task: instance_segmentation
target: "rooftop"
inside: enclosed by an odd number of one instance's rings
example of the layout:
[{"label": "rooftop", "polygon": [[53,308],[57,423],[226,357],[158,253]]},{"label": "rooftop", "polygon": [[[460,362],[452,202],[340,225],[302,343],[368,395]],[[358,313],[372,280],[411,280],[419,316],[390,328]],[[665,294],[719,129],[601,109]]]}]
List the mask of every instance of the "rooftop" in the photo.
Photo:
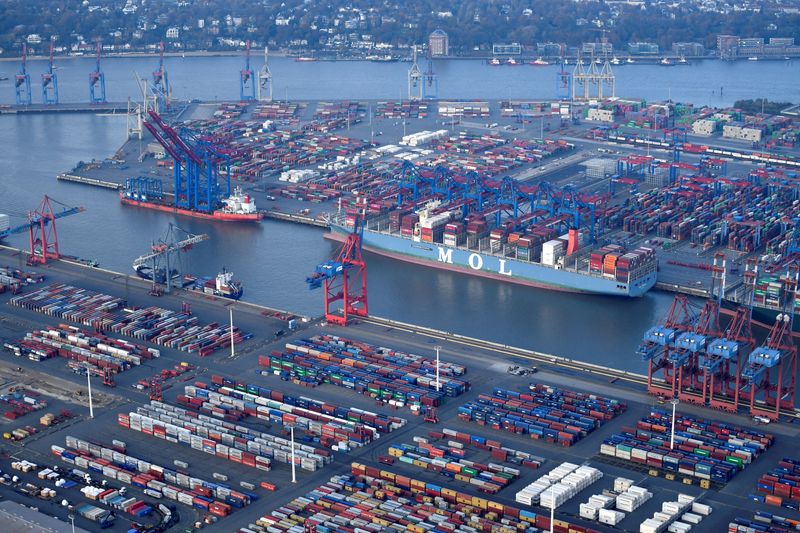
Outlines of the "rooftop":
[{"label": "rooftop", "polygon": [[[44,514],[29,507],[10,501],[0,502],[0,520],[3,524],[2,530],[6,533],[62,533],[68,529],[67,524],[57,519]],[[89,533],[88,531],[77,526],[71,530],[77,533]]]}]

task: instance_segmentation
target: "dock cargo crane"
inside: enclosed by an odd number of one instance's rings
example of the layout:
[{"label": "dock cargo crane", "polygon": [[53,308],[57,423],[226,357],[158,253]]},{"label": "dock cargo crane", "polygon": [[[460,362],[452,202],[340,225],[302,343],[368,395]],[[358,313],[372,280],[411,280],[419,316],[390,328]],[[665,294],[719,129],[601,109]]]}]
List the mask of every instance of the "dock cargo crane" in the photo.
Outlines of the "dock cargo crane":
[{"label": "dock cargo crane", "polygon": [[[346,238],[336,257],[318,265],[313,274],[305,279],[311,289],[324,288],[325,319],[330,323],[345,326],[351,316],[359,316],[363,317],[368,315],[368,298],[366,272],[366,265],[362,255],[362,239],[365,220],[366,198],[364,197],[359,208],[356,213],[352,232]],[[331,305],[342,300],[342,315],[336,314]]]},{"label": "dock cargo crane", "polygon": [[423,100],[423,74],[417,63],[417,49],[415,45],[412,48],[412,64],[408,71],[408,96],[409,100]]},{"label": "dock cargo crane", "polygon": [[648,364],[648,380],[647,387],[648,393],[660,396],[664,394],[664,389],[655,385],[653,379],[659,371],[663,370],[663,380],[675,396],[675,384],[674,369],[669,360],[670,350],[674,348],[678,334],[691,330],[696,322],[696,315],[685,295],[680,294],[675,297],[666,316],[661,325],[652,327],[647,330],[636,353]]},{"label": "dock cargo crane", "polygon": [[269,66],[268,57],[268,48],[264,47],[264,63],[258,75],[257,94],[257,99],[260,101],[264,101],[271,102],[273,99],[273,77]]},{"label": "dock cargo crane", "polygon": [[42,73],[41,78],[42,102],[47,105],[57,105],[59,102],[58,81],[56,72],[54,70],[53,54],[54,50],[53,44],[51,42],[49,49],[49,57],[48,72]]},{"label": "dock cargo crane", "polygon": [[438,77],[434,72],[432,55],[429,48],[427,56],[427,68],[424,74],[424,81],[422,89],[423,95],[423,99],[430,100],[434,100],[438,99],[439,87],[439,82]]},{"label": "dock cargo crane", "polygon": [[164,64],[164,41],[159,42],[159,62],[158,69],[152,73],[152,78],[151,89],[154,96],[156,109],[159,113],[171,107],[172,88],[169,81],[168,73]]},{"label": "dock cargo crane", "polygon": [[96,46],[96,61],[95,70],[89,73],[89,97],[90,103],[97,104],[106,103],[106,91],[104,74],[100,67],[101,49],[101,45],[100,41],[97,41]]},{"label": "dock cargo crane", "polygon": [[173,285],[173,278],[182,276],[178,269],[179,261],[171,261],[172,257],[188,250],[194,245],[209,239],[208,234],[193,234],[175,225],[170,223],[165,236],[151,245],[151,250],[134,260],[133,267],[136,271],[149,267],[153,283],[151,294],[160,294],[160,279],[159,272],[163,271],[164,275],[163,285],[165,286],[165,292],[169,293]]},{"label": "dock cargo crane", "polygon": [[[751,323],[751,309],[758,271],[758,259],[748,259],[743,274],[743,283],[745,290],[744,304],[737,307],[726,330],[722,336],[709,341],[705,354],[700,359],[700,368],[703,372],[703,403],[714,409],[720,409],[734,413],[739,410],[739,400],[742,388],[742,377],[743,363],[756,344]],[[715,267],[719,264],[715,261]]]},{"label": "dock cargo crane", "polygon": [[256,86],[254,73],[250,65],[250,48],[251,44],[249,40],[246,41],[245,66],[240,72],[240,101],[251,101],[256,99]]},{"label": "dock cargo crane", "polygon": [[[157,112],[150,110],[148,113],[149,119],[143,122],[144,126],[174,160],[174,182],[175,206],[206,212],[212,212],[222,204],[222,194],[231,194],[230,175],[230,156],[217,151],[211,143],[196,137],[186,128],[181,129],[181,135],[165,123]],[[224,176],[220,176],[220,168],[224,168]]]},{"label": "dock cargo crane", "polygon": [[[27,213],[28,223],[0,231],[0,240],[10,235],[25,232],[29,232],[29,264],[46,264],[48,259],[56,260],[60,259],[58,240],[55,220],[85,211],[84,207],[69,207],[45,195],[37,209]],[[53,204],[59,205],[62,209],[58,211],[53,210]]]},{"label": "dock cargo crane", "polygon": [[754,416],[764,416],[773,421],[778,421],[782,409],[794,409],[796,397],[797,347],[792,334],[794,311],[800,267],[795,264],[790,264],[785,275],[781,280],[787,297],[782,310],[777,316],[764,343],[752,351],[742,372],[745,387],[749,387],[749,398],[750,414]]},{"label": "dock cargo crane", "polygon": [[27,70],[27,47],[26,43],[22,43],[22,54],[20,70],[15,76],[15,97],[16,105],[31,105],[32,101],[30,76]]}]

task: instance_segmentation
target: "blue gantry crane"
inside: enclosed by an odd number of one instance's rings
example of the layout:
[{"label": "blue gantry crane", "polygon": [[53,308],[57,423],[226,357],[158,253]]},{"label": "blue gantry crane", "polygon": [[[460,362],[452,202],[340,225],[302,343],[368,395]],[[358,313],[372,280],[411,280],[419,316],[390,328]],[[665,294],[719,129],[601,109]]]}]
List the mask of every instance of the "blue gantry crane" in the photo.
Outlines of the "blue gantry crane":
[{"label": "blue gantry crane", "polygon": [[[205,212],[212,212],[221,206],[223,195],[230,196],[231,192],[230,175],[230,157],[217,151],[211,142],[199,138],[186,128],[181,129],[180,134],[164,122],[157,112],[150,110],[149,119],[143,123],[146,128],[174,160],[174,176],[175,206]],[[161,191],[151,183],[142,183],[143,178],[137,178],[135,183],[131,183],[132,189],[147,192]],[[224,168],[224,175],[221,175],[220,168]]]},{"label": "blue gantry crane", "polygon": [[240,101],[251,101],[256,99],[256,86],[254,73],[250,65],[250,48],[251,44],[249,40],[246,43],[245,66],[240,72]]},{"label": "blue gantry crane", "polygon": [[22,45],[22,54],[20,70],[15,76],[15,100],[17,105],[32,105],[30,74],[27,71],[27,46],[24,42]]},{"label": "blue gantry crane", "polygon": [[434,100],[438,99],[439,89],[439,81],[438,77],[434,72],[432,55],[430,50],[428,50],[427,64],[427,68],[424,74],[424,81],[422,89],[423,95],[423,99]]},{"label": "blue gantry crane", "polygon": [[[38,208],[27,215],[28,221],[24,224],[13,227],[0,232],[0,240],[10,235],[25,232],[29,232],[29,264],[46,264],[49,259],[60,259],[60,255],[55,221],[60,218],[83,212],[84,207],[69,207],[45,195]],[[53,210],[53,204],[57,204],[61,209]]]},{"label": "blue gantry crane", "polygon": [[95,104],[106,103],[106,96],[105,77],[100,65],[101,51],[101,45],[100,41],[97,41],[96,46],[96,61],[95,70],[89,73],[89,95],[90,103]]},{"label": "blue gantry crane", "polygon": [[42,102],[47,105],[57,105],[59,101],[58,82],[57,75],[54,69],[53,55],[54,47],[51,42],[49,50],[49,58],[48,71],[41,74],[41,80]]}]

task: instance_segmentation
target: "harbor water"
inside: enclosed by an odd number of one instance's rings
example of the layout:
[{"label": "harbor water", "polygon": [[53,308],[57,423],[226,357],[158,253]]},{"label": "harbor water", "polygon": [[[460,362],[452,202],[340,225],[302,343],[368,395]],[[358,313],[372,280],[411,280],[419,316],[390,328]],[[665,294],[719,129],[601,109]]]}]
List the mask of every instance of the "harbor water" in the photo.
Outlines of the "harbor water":
[{"label": "harbor water", "polygon": [[[323,230],[269,220],[260,225],[233,225],[207,222],[121,206],[115,192],[55,181],[55,175],[73,167],[77,161],[111,156],[125,139],[125,117],[116,116],[42,114],[0,117],[0,211],[14,216],[11,223],[21,223],[26,211],[36,206],[44,193],[66,204],[86,206],[86,212],[59,221],[59,236],[63,252],[97,260],[105,268],[131,274],[131,262],[163,234],[170,221],[193,233],[207,233],[212,237],[185,256],[184,270],[199,275],[215,275],[224,265],[245,283],[245,300],[317,317],[322,311],[322,292],[307,290],[304,276],[334,252],[337,245],[323,239]],[[644,330],[665,314],[673,295],[653,292],[634,300],[556,293],[407,264],[371,255],[367,256],[371,314],[637,372],[646,370],[633,353]],[[647,99],[671,99],[720,106],[739,98],[797,99],[800,71],[781,61],[725,63],[708,61],[701,64],[669,68],[652,65],[635,65],[618,68],[617,92]],[[297,63],[284,57],[270,60],[276,80],[276,96],[307,99],[398,98],[405,83],[406,63],[341,62]],[[437,62],[443,98],[553,98],[556,67],[492,67],[477,61]],[[169,58],[167,63],[177,98],[233,99],[238,96],[237,74],[242,58],[230,57]],[[153,58],[103,59],[109,100],[122,100],[135,94],[134,70],[143,75],[154,68]],[[85,58],[58,61],[60,90],[63,101],[85,101],[86,81],[93,61]],[[13,101],[12,81],[0,81],[0,103]],[[44,62],[29,62],[34,88]],[[0,75],[13,76],[17,64],[1,62]],[[12,245],[27,246],[26,234],[9,239]],[[209,71],[216,74],[201,80]]]}]

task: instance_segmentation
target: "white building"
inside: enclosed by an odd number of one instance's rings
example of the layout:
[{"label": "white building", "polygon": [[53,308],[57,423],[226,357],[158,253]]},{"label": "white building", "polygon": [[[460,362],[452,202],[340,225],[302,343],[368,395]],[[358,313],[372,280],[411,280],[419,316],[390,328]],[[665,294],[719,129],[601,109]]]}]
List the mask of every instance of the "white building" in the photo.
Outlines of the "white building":
[{"label": "white building", "polygon": [[178,27],[171,27],[166,30],[166,38],[169,39],[177,39],[179,38],[180,30]]}]

